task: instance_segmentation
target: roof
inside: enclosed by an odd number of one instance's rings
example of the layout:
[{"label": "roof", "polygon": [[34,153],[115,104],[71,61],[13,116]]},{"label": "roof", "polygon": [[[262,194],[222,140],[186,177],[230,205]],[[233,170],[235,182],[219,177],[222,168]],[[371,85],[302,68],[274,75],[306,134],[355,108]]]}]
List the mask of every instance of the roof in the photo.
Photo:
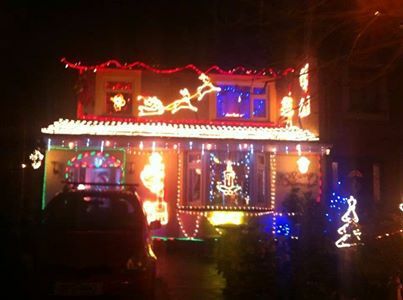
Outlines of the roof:
[{"label": "roof", "polygon": [[42,129],[42,133],[52,135],[73,135],[110,136],[156,137],[183,138],[205,139],[224,140],[228,139],[241,140],[257,140],[261,141],[265,140],[284,141],[317,141],[320,139],[309,131],[294,126],[286,128],[284,127],[260,126],[246,125],[225,125],[221,123],[210,122],[205,124],[199,123],[193,123],[189,124],[151,121],[146,122],[124,121],[108,121],[78,120],[60,119]]},{"label": "roof", "polygon": [[117,60],[111,60],[95,65],[85,65],[80,62],[71,62],[62,57],[61,62],[65,64],[65,68],[77,69],[80,73],[88,71],[97,72],[98,70],[113,69],[127,70],[138,69],[147,70],[159,74],[171,74],[188,70],[192,71],[198,74],[204,73],[207,74],[212,73],[230,75],[241,75],[241,74],[253,76],[267,76],[275,78],[282,77],[294,72],[294,68],[287,68],[281,71],[276,71],[272,68],[263,68],[259,70],[250,69],[243,66],[238,66],[231,69],[225,70],[216,65],[211,66],[203,71],[198,67],[192,64],[181,67],[177,67],[169,69],[163,69],[152,66],[140,61],[137,61],[129,63],[122,63]]}]

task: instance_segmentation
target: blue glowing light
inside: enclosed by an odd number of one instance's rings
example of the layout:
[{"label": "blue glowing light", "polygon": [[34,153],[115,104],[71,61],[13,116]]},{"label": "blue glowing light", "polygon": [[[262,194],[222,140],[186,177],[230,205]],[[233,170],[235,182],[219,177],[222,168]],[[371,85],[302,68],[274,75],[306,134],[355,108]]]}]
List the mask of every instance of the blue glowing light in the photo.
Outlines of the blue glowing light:
[{"label": "blue glowing light", "polygon": [[264,99],[254,99],[253,102],[253,115],[254,117],[265,118],[266,116],[266,100]]},{"label": "blue glowing light", "polygon": [[217,94],[217,118],[235,118],[250,119],[251,112],[250,111],[250,87],[246,86],[228,85],[220,85],[221,90]]}]

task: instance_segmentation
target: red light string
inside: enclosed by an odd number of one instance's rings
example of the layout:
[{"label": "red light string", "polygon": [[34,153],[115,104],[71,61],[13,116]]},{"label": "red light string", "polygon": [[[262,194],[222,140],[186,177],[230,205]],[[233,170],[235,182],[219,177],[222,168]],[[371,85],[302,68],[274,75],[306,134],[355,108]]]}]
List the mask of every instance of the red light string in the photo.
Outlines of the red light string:
[{"label": "red light string", "polygon": [[77,70],[81,73],[83,72],[90,71],[96,72],[97,70],[111,68],[123,69],[127,70],[128,69],[140,68],[148,70],[158,74],[171,74],[179,72],[186,70],[191,70],[198,74],[204,73],[206,74],[211,73],[215,73],[227,75],[236,74],[242,74],[259,76],[263,76],[268,75],[275,78],[288,75],[290,73],[292,73],[296,70],[293,68],[287,68],[281,72],[277,72],[270,68],[264,68],[260,70],[256,70],[248,69],[242,66],[236,67],[230,70],[225,70],[216,65],[210,67],[204,72],[191,63],[183,67],[178,67],[170,69],[159,69],[151,66],[145,63],[138,61],[128,64],[123,64],[116,60],[110,60],[100,64],[96,65],[83,65],[79,62],[75,63],[70,62],[66,58],[62,58],[61,61],[65,66],[65,68],[71,68]]}]

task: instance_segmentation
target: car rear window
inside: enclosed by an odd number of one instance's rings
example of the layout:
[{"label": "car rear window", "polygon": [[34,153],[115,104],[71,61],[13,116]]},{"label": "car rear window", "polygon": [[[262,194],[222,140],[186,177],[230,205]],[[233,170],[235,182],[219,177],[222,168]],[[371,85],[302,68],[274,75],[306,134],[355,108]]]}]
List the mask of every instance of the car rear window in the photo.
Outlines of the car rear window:
[{"label": "car rear window", "polygon": [[45,211],[45,216],[42,222],[46,225],[75,229],[91,229],[95,230],[124,229],[128,229],[141,226],[142,221],[139,209],[134,206],[126,197],[98,195],[67,195],[54,199],[49,205]]}]

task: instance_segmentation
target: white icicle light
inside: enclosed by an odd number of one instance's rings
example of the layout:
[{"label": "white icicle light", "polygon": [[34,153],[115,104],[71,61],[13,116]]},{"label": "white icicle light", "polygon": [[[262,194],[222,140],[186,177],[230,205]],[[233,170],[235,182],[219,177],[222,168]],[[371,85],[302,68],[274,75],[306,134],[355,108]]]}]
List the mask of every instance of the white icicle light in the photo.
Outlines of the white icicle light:
[{"label": "white icicle light", "polygon": [[338,234],[342,235],[334,244],[339,248],[343,248],[358,245],[358,243],[348,243],[347,241],[354,235],[356,239],[360,241],[361,232],[360,232],[359,228],[353,229],[350,234],[346,231],[348,230],[351,224],[358,224],[359,220],[358,216],[355,210],[356,208],[357,201],[352,195],[347,201],[349,206],[346,212],[341,219],[345,224],[343,225],[337,230]]},{"label": "white icicle light", "polygon": [[60,119],[47,127],[40,130],[45,134],[76,135],[88,135],[127,136],[150,137],[166,137],[189,138],[212,139],[222,140],[226,139],[247,140],[267,140],[290,141],[319,141],[318,137],[308,130],[304,130],[294,126],[285,128],[281,127],[263,127],[224,125],[176,124],[165,122],[150,122],[144,123],[113,121],[101,121],[79,120]]}]

